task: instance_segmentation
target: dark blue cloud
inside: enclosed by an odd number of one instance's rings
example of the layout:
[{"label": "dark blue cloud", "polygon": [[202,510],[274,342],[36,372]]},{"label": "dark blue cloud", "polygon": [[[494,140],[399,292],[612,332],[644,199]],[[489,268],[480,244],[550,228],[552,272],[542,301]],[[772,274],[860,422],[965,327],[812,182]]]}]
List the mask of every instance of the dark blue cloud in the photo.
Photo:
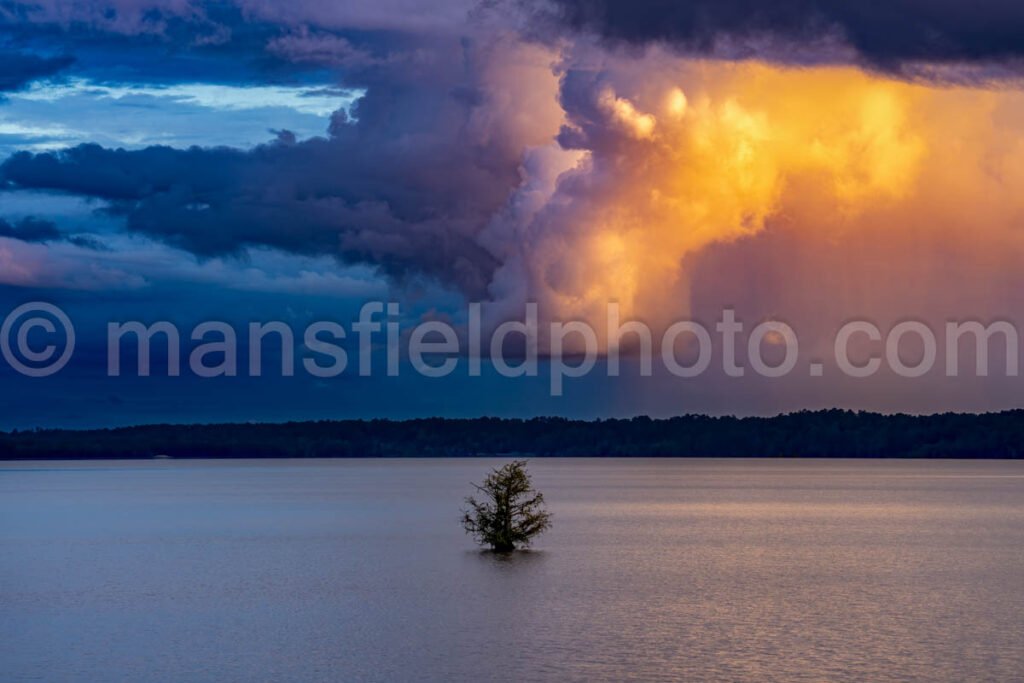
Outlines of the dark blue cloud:
[{"label": "dark blue cloud", "polygon": [[31,244],[48,244],[62,242],[84,249],[92,251],[107,251],[107,246],[92,234],[65,234],[54,221],[29,216],[13,222],[0,218],[0,238],[5,238]]},{"label": "dark blue cloud", "polygon": [[18,90],[25,87],[36,80],[53,76],[73,64],[74,60],[71,56],[46,57],[33,54],[14,52],[0,52],[0,92],[8,92]]},{"label": "dark blue cloud", "polygon": [[960,0],[891,0],[882,3],[841,0],[782,0],[768,3],[761,0],[553,0],[545,5],[547,17],[572,30],[590,30],[611,41],[630,44],[666,43],[688,52],[707,53],[721,48],[725,40],[738,56],[758,57],[765,39],[787,43],[787,52],[773,54],[796,62],[813,61],[814,44],[822,38],[839,37],[867,63],[886,69],[898,69],[906,62],[999,62],[1024,58],[1024,4],[1016,0],[981,0],[973,3]]},{"label": "dark blue cloud", "polygon": [[[6,72],[13,79],[19,71],[32,72],[16,87],[74,64],[73,75],[107,83],[143,82],[150,84],[201,82],[240,85],[251,83],[309,84],[338,81],[368,65],[383,63],[406,51],[420,47],[422,37],[391,28],[368,28],[344,22],[318,28],[315,15],[310,21],[265,7],[248,7],[245,2],[189,2],[163,7],[160,2],[89,2],[58,8],[8,0],[0,0],[0,59],[6,59],[5,46],[12,46],[12,58],[22,51],[23,66],[10,59],[0,71],[0,84]],[[37,57],[33,54],[57,54],[74,56]]]},{"label": "dark blue cloud", "polygon": [[28,217],[14,223],[0,218],[0,237],[14,239],[25,242],[36,243],[43,243],[57,241],[62,239],[62,234],[55,224],[50,221]]}]

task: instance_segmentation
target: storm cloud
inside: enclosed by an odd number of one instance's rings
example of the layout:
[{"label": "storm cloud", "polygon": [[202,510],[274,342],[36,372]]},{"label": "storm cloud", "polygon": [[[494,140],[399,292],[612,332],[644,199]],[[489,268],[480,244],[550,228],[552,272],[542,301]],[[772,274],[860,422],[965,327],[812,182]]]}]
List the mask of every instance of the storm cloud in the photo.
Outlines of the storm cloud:
[{"label": "storm cloud", "polygon": [[837,0],[782,0],[776,3],[759,0],[552,0],[543,4],[546,19],[572,31],[590,31],[614,43],[640,45],[659,42],[691,54],[737,58],[759,58],[796,63],[849,60],[850,56],[874,67],[897,71],[911,63],[1018,62],[1024,57],[1024,4],[1014,0],[984,0],[969,3],[958,0],[892,0],[882,3]]},{"label": "storm cloud", "polygon": [[[531,49],[501,42],[457,39],[423,41],[418,48],[420,60],[366,64],[348,77],[367,92],[348,114],[343,108],[334,115],[324,136],[301,140],[284,129],[272,141],[248,150],[223,147],[178,149],[158,145],[130,151],[86,144],[55,152],[18,152],[0,164],[0,185],[10,188],[55,191],[104,200],[109,214],[123,218],[127,231],[143,234],[203,256],[241,254],[248,247],[269,247],[300,254],[332,254],[344,262],[371,264],[398,283],[424,276],[471,296],[484,296],[498,262],[476,239],[521,180],[520,167],[524,147],[550,141],[559,123],[539,111],[524,120],[515,107],[530,103],[532,84],[515,74],[533,68]],[[557,110],[554,92],[557,82],[546,62],[539,61],[549,89],[548,109]]]},{"label": "storm cloud", "polygon": [[[410,318],[459,320],[466,300],[484,301],[483,326],[522,316],[523,303],[537,302],[546,320],[586,320],[602,330],[607,303],[618,303],[622,317],[658,326],[686,317],[712,323],[724,308],[735,308],[747,322],[784,319],[798,327],[808,357],[827,357],[833,325],[853,316],[887,320],[1005,319],[1018,310],[1024,242],[1024,93],[1013,78],[1024,59],[1024,7],[1018,2],[754,0],[438,0],[297,0],[285,4],[251,0],[0,0],[0,90],[0,143],[0,201],[0,292],[12,306],[25,300],[80,296],[98,319],[109,319],[112,299],[150,315],[266,318],[284,309],[289,316],[355,304],[369,296],[399,300]],[[1020,392],[941,395],[934,385],[908,385],[886,404],[879,386],[734,389],[710,381],[620,392],[610,385],[583,397],[608,411],[651,412],[796,409],[817,402],[889,409],[1015,406]],[[480,387],[463,388],[468,413],[482,409]],[[421,400],[429,394],[388,390],[390,400]],[[297,113],[304,98],[316,98],[317,111]],[[437,393],[412,410],[435,410]],[[510,395],[503,384],[486,405]]]}]

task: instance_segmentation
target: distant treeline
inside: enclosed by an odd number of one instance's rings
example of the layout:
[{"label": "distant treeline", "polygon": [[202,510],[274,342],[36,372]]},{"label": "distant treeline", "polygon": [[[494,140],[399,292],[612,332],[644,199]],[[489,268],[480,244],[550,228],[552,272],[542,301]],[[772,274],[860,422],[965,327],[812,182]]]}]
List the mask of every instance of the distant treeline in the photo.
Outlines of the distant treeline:
[{"label": "distant treeline", "polygon": [[85,431],[39,430],[0,433],[0,459],[57,459],[150,458],[164,455],[176,458],[457,457],[488,455],[512,456],[781,457],[1024,458],[1024,411],[983,414],[947,414],[928,416],[887,415],[831,410],[761,418],[689,416],[658,420],[643,417],[621,420],[577,421],[557,418],[515,419],[423,419],[404,421],[328,421],[274,424],[159,425]]}]

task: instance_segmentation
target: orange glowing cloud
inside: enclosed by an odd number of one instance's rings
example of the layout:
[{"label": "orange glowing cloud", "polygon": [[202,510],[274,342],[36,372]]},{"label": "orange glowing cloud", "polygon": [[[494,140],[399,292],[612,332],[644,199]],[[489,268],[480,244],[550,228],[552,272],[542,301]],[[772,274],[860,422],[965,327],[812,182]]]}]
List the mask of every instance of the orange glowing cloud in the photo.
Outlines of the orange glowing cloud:
[{"label": "orange glowing cloud", "polygon": [[[941,87],[908,83],[847,68],[790,69],[759,64],[685,60],[653,52],[640,58],[607,60],[598,68],[576,69],[570,57],[561,66],[560,100],[565,122],[556,144],[529,152],[522,192],[510,201],[514,209],[493,224],[484,238],[504,264],[492,288],[494,296],[538,300],[547,314],[603,321],[607,302],[618,301],[624,315],[656,324],[689,313],[687,260],[708,246],[757,234],[776,225],[838,240],[858,231],[881,235],[878,250],[885,250],[886,234],[929,220],[935,232],[973,231],[997,248],[1020,248],[1020,239],[1011,227],[1024,210],[1018,187],[1024,187],[1024,99],[1020,91]],[[510,291],[504,283],[522,281],[529,285]],[[974,229],[963,224],[967,216],[974,217]]]}]

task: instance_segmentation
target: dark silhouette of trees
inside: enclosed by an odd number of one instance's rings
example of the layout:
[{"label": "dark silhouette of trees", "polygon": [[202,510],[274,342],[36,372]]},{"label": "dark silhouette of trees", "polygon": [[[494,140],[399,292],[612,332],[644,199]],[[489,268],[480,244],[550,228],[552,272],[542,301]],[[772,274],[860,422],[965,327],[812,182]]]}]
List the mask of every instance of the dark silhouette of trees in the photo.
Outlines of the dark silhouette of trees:
[{"label": "dark silhouette of trees", "polygon": [[638,418],[586,421],[550,417],[530,419],[478,419],[356,420],[266,424],[157,425],[95,430],[25,430],[0,434],[0,460],[148,458],[163,454],[176,458],[403,457],[672,457],[1003,458],[1024,459],[1024,410],[985,414],[887,415],[837,410],[812,412],[806,411],[773,417],[718,417],[691,415],[665,419]]},{"label": "dark silhouette of trees", "polygon": [[545,510],[543,494],[533,489],[531,479],[525,468],[526,461],[514,461],[492,471],[480,485],[473,484],[482,496],[481,501],[472,496],[465,500],[470,509],[463,511],[463,525],[466,532],[472,535],[478,543],[489,546],[496,552],[510,552],[519,547],[528,547],[534,537],[551,527],[551,515]]}]

